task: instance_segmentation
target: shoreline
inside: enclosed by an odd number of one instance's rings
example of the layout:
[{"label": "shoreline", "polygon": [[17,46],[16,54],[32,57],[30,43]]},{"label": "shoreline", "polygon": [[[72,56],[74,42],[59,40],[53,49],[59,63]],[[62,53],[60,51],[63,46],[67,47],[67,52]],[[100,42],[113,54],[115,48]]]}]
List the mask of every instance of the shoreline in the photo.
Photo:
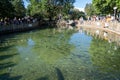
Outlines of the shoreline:
[{"label": "shoreline", "polygon": [[[84,23],[82,24],[78,23],[76,26],[77,26],[78,30],[82,27],[83,28],[87,28],[96,29],[108,32],[111,32],[116,34],[120,36],[120,30],[120,23],[116,23],[116,25],[117,25],[119,25],[119,26],[117,26],[119,28],[116,32],[116,29],[110,29],[111,27],[116,26],[114,25],[110,25],[108,28],[104,28],[102,24],[102,26],[97,26],[99,25],[95,24],[97,22],[95,22],[92,24],[88,22],[84,21]],[[110,28],[109,28],[109,27],[110,27]]]}]

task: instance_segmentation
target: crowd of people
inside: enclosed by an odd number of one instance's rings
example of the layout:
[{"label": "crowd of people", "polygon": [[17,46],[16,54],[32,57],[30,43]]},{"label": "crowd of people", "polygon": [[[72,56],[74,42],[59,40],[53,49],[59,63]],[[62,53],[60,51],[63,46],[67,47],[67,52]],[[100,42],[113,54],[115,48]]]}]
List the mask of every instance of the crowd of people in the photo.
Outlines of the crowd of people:
[{"label": "crowd of people", "polygon": [[78,26],[82,25],[80,26],[85,26],[94,27],[105,28],[118,32],[120,32],[120,22],[113,16],[109,15],[107,16],[103,16],[101,17],[97,16],[89,17],[88,20],[84,21],[86,20],[82,21],[82,24],[80,19],[78,22],[80,23],[76,25]]},{"label": "crowd of people", "polygon": [[36,21],[37,21],[37,19],[29,16],[24,16],[26,17],[20,18],[14,17],[13,19],[7,18],[9,17],[1,18],[0,21],[0,26],[11,25],[11,24],[18,25],[23,24],[32,23]]},{"label": "crowd of people", "polygon": [[94,16],[90,19],[92,20],[88,20],[92,23],[90,24],[95,24],[99,27],[109,28],[107,27],[111,26],[109,24],[116,22],[117,22],[117,21],[114,16],[113,16],[107,15],[109,16],[97,17],[99,16]]},{"label": "crowd of people", "polygon": [[[101,16],[103,17],[99,16],[96,16],[88,17],[88,19],[86,20],[83,19],[83,17],[81,17],[77,20],[66,20],[68,21],[63,20],[59,22],[58,20],[57,25],[61,27],[61,26],[64,27],[68,27],[73,26],[71,27],[75,26],[78,27],[76,26],[84,25],[95,26],[99,27],[112,29],[117,31],[120,30],[120,26],[118,25],[119,21],[118,23],[114,16],[107,15],[109,16]],[[11,24],[14,25],[28,24],[33,23],[37,21],[37,18],[35,18],[28,16],[24,16],[26,17],[20,18],[14,17],[13,19],[7,18],[7,17],[3,19],[2,17],[0,20],[0,26],[11,25]]]}]

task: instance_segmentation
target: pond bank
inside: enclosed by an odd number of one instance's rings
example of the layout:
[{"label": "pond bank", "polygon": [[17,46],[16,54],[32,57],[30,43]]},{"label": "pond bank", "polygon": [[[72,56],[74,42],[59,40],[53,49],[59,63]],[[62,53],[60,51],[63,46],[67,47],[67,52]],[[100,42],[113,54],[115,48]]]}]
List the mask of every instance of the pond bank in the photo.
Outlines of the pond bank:
[{"label": "pond bank", "polygon": [[[108,41],[109,43],[114,42],[116,42],[118,46],[119,44],[120,46],[120,32],[118,29],[117,31],[112,29],[109,28],[111,27],[107,28],[101,27],[94,24],[94,25],[87,23],[89,22],[84,22],[83,24],[79,24],[78,22],[77,26],[77,30],[79,30],[79,32],[86,31],[87,31],[87,34],[94,36],[96,36],[96,38],[100,37],[101,38]],[[118,24],[119,24],[119,23],[118,22]]]},{"label": "pond bank", "polygon": [[0,35],[5,34],[17,32],[20,32],[30,30],[38,27],[38,22],[34,22],[36,23],[32,23],[28,24],[29,23],[17,25],[14,24],[2,26],[0,28]]},{"label": "pond bank", "polygon": [[49,27],[51,27],[56,24],[55,23],[54,21],[49,22],[51,21],[47,21],[43,20],[45,21],[41,20],[43,21],[38,21],[31,23],[26,23],[15,25],[17,24],[13,24],[0,26],[0,35],[12,33],[22,32],[31,30],[36,29],[41,29]]},{"label": "pond bank", "polygon": [[89,21],[91,22],[87,21],[83,21],[85,22],[81,24],[79,23],[77,24],[77,28],[80,29],[81,27],[86,28],[96,29],[101,30],[108,32],[110,32],[114,33],[118,35],[120,35],[120,23],[116,22],[112,22],[108,24],[110,25],[108,27],[104,27],[104,24],[101,22],[95,22]]}]

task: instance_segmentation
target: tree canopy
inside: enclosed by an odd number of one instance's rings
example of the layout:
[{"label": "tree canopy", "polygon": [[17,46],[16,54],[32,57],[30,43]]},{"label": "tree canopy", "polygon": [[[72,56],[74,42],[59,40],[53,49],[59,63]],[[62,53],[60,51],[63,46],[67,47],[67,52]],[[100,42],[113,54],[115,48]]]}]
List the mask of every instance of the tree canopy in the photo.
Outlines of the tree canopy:
[{"label": "tree canopy", "polygon": [[14,7],[14,12],[15,10],[14,15],[20,17],[26,16],[25,15],[26,11],[23,0],[12,0],[12,4]]},{"label": "tree canopy", "polygon": [[70,14],[70,19],[74,19],[72,20],[79,19],[81,17],[83,17],[83,19],[86,19],[85,14],[84,12],[80,11],[77,9],[71,9],[71,10],[69,14]]},{"label": "tree canopy", "polygon": [[23,0],[0,0],[0,17],[4,17],[2,18],[7,17],[15,17],[13,16],[21,17],[25,16],[25,12],[26,14],[24,5]]},{"label": "tree canopy", "polygon": [[57,16],[59,14],[63,14],[64,15],[70,12],[69,11],[73,6],[73,2],[74,4],[75,0],[28,0],[30,1],[30,5],[28,7],[28,13],[33,16],[34,15],[39,15],[43,17],[45,17],[43,16],[51,18],[52,17],[53,18]]},{"label": "tree canopy", "polygon": [[92,0],[92,3],[87,3],[85,7],[85,11],[88,16],[95,15],[103,15],[114,14],[114,10],[115,12],[114,7],[117,7],[116,12],[119,13],[120,11],[120,0]]},{"label": "tree canopy", "polygon": [[14,11],[14,8],[12,4],[11,5],[11,0],[0,0],[0,17],[12,16]]},{"label": "tree canopy", "polygon": [[91,3],[87,3],[85,7],[85,11],[88,16],[94,15],[95,13],[95,9]]},{"label": "tree canopy", "polygon": [[115,5],[115,1],[111,0],[106,1],[108,0],[100,0],[102,1],[98,0],[93,0],[93,7],[94,5],[95,9],[99,15],[100,12],[101,13],[105,14],[104,13],[110,14],[108,13],[113,12],[113,5]]}]

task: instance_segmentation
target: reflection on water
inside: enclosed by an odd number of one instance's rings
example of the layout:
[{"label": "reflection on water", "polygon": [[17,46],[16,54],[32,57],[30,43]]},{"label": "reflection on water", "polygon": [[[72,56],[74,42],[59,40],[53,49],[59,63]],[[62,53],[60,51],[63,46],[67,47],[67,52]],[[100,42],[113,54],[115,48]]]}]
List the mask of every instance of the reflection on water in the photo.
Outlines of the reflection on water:
[{"label": "reflection on water", "polygon": [[[120,46],[118,46],[114,43],[111,43],[111,44],[106,41],[99,39],[93,38],[92,43],[91,41],[90,51],[91,57],[93,64],[97,66],[101,71],[105,72],[109,72],[110,73],[114,75],[118,75],[119,77],[120,73],[120,63],[119,65],[120,61]],[[115,74],[112,73],[117,73]]]},{"label": "reflection on water", "polygon": [[28,43],[29,46],[34,46],[35,45],[34,41],[30,38],[29,38],[27,43]]},{"label": "reflection on water", "polygon": [[80,30],[85,31],[86,31],[86,33],[92,36],[101,38],[102,39],[107,40],[109,43],[116,42],[117,45],[120,45],[120,35],[112,32],[111,31],[107,31],[106,33],[106,31],[95,28],[96,29],[89,28],[85,28]]},{"label": "reflection on water", "polygon": [[69,30],[45,29],[47,30],[34,31],[13,35],[1,36],[0,39],[1,43],[0,44],[0,80],[118,80],[120,79],[119,74],[120,76],[120,56],[119,51],[120,53],[120,47],[114,42],[109,43],[105,40],[99,38],[86,35],[81,29],[77,32]]}]

